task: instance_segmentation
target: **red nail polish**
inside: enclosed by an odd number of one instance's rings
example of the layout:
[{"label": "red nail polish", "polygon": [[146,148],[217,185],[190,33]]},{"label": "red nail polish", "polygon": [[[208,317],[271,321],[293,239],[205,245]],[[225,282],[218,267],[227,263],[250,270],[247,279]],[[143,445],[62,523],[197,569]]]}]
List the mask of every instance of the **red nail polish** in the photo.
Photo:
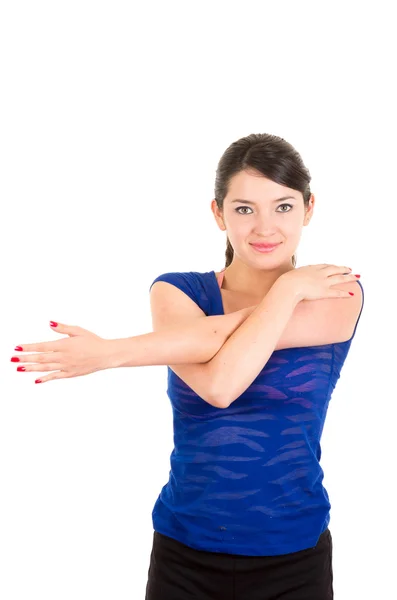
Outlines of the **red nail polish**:
[{"label": "red nail polish", "polygon": [[50,321],[50,325],[53,327],[57,327],[58,325],[58,323],[53,321]]},{"label": "red nail polish", "polygon": [[355,274],[355,277],[360,278],[360,274]]},{"label": "red nail polish", "polygon": [[17,366],[17,371],[24,371],[27,369],[23,366],[19,366],[18,368]]},{"label": "red nail polish", "polygon": [[34,381],[36,382],[34,383],[39,383],[43,382],[39,379],[38,379]]},{"label": "red nail polish", "polygon": [[354,294],[355,293],[349,292],[349,293],[352,297]]},{"label": "red nail polish", "polygon": [[11,362],[20,362],[20,359],[17,357],[12,357],[11,360]]},{"label": "red nail polish", "polygon": [[14,351],[23,351],[23,348],[20,346],[16,346],[14,349]]}]

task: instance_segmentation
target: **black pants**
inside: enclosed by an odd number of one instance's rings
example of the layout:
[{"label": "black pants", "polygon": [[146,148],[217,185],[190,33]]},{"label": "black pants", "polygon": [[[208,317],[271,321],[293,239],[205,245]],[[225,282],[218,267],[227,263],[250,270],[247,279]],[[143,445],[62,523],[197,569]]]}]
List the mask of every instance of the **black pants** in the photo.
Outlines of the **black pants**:
[{"label": "black pants", "polygon": [[248,556],[200,551],[191,548],[174,539],[154,531],[145,600],[333,600],[332,537],[328,527],[321,535],[315,547],[284,555],[274,556]]}]

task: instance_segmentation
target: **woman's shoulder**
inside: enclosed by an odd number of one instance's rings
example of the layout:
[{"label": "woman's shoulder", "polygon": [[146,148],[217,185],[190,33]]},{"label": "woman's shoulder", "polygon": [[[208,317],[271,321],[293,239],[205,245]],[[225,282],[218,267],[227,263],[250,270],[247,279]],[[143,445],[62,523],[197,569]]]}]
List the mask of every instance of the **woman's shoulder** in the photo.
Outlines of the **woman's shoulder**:
[{"label": "woman's shoulder", "polygon": [[295,310],[297,327],[301,336],[304,331],[312,331],[311,335],[316,341],[310,342],[313,344],[321,344],[345,342],[353,338],[364,304],[364,295],[362,283],[357,280],[333,286],[334,288],[346,292],[352,292],[352,297],[334,298],[327,298],[319,300],[303,300],[299,302]]}]

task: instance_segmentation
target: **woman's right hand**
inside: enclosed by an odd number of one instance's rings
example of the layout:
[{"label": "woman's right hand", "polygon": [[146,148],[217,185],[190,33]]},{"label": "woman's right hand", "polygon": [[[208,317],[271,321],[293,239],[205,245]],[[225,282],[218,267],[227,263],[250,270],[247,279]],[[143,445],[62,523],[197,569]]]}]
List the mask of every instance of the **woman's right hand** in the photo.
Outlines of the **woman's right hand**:
[{"label": "woman's right hand", "polygon": [[339,266],[331,264],[319,264],[317,265],[310,265],[292,269],[281,276],[282,280],[287,280],[294,290],[299,300],[314,300],[328,298],[352,298],[348,291],[343,291],[339,289],[335,289],[333,286],[342,284],[349,281],[357,281],[357,277],[351,273],[351,269],[345,266]]}]

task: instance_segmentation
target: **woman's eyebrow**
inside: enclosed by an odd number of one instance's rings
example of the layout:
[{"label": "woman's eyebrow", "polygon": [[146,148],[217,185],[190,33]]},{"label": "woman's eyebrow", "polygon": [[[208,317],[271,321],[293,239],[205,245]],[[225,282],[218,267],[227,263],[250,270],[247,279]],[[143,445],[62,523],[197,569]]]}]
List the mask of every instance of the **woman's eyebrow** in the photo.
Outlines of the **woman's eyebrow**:
[{"label": "woman's eyebrow", "polygon": [[[235,199],[230,202],[232,203],[238,203],[236,202],[250,204],[254,205],[258,203],[255,202],[250,200],[242,199]],[[273,204],[274,203],[290,199],[296,200],[296,198],[292,196],[286,196],[273,200]]]}]

